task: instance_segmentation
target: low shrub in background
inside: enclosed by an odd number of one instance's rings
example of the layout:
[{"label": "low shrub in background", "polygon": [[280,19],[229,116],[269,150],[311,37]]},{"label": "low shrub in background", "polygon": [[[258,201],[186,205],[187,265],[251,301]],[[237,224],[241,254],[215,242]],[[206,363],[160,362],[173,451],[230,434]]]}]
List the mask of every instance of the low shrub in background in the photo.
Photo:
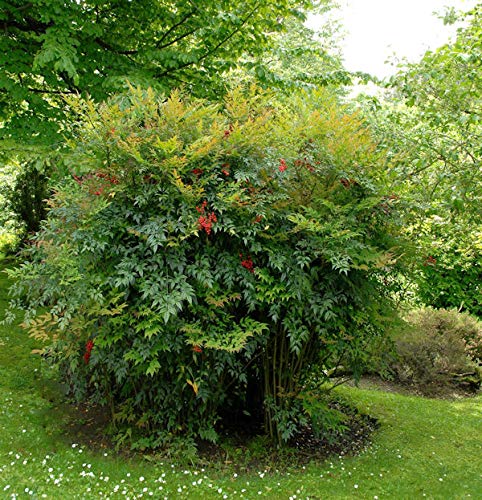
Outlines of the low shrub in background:
[{"label": "low shrub in background", "polygon": [[35,337],[47,343],[42,354],[60,369],[60,375],[77,399],[89,399],[110,408],[119,439],[140,448],[161,447],[180,438],[216,441],[219,421],[241,415],[260,420],[267,435],[277,444],[285,443],[310,421],[315,429],[326,426],[330,416],[323,400],[317,401],[312,373],[321,385],[339,364],[358,374],[370,343],[384,335],[385,318],[391,313],[389,279],[396,266],[398,247],[397,197],[384,188],[385,159],[380,155],[361,119],[339,106],[327,92],[304,94],[281,104],[270,93],[244,95],[240,89],[233,91],[220,106],[174,93],[169,99],[136,89],[98,108],[86,102],[76,141],[66,159],[72,175],[60,182],[50,203],[49,217],[26,256],[29,260],[12,273],[15,280],[12,306],[26,309],[25,325]]},{"label": "low shrub in background", "polygon": [[423,308],[412,312],[406,316],[406,324],[397,334],[395,340],[395,349],[396,359],[391,367],[395,376],[400,382],[414,385],[422,392],[430,392],[441,386],[457,386],[473,390],[479,388],[482,378],[482,322],[467,313],[460,312],[455,309],[447,310],[443,309]]}]

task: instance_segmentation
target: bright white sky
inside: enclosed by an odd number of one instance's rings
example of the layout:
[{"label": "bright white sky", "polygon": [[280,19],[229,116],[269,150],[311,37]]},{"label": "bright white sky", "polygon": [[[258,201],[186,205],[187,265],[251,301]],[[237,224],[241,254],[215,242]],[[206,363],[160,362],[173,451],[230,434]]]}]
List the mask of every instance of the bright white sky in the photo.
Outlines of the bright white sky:
[{"label": "bright white sky", "polygon": [[[341,8],[339,16],[346,33],[342,46],[346,69],[354,71],[365,71],[379,77],[384,77],[395,73],[396,69],[393,65],[385,64],[388,59],[392,59],[395,54],[398,60],[406,58],[411,61],[417,61],[428,48],[433,49],[445,43],[454,33],[454,27],[444,26],[442,20],[432,14],[434,11],[443,12],[446,5],[466,12],[481,0],[338,0]],[[316,22],[313,18],[308,24],[315,26]]]}]

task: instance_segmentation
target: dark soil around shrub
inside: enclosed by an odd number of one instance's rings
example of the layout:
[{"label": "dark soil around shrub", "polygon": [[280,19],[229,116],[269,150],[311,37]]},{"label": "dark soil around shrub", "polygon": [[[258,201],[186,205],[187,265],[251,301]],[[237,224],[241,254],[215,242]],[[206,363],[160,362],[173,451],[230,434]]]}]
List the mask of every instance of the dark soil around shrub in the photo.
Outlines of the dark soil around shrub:
[{"label": "dark soil around shrub", "polygon": [[106,407],[99,406],[86,403],[80,403],[70,407],[70,415],[68,427],[64,430],[66,439],[84,446],[92,450],[100,452],[110,451],[115,449],[115,445],[109,434],[108,429],[111,415]]},{"label": "dark soil around shrub", "polygon": [[[195,460],[203,466],[212,466],[218,469],[233,469],[239,472],[254,470],[279,470],[298,467],[313,461],[322,462],[332,457],[355,455],[367,449],[371,444],[371,438],[374,432],[379,426],[378,422],[370,416],[361,414],[355,409],[335,401],[331,406],[347,415],[343,430],[327,432],[323,437],[316,437],[311,427],[307,426],[290,441],[285,448],[277,448],[270,444],[266,437],[260,433],[261,428],[257,423],[237,422],[235,426],[225,422],[219,443],[201,442],[197,443],[198,454]],[[65,439],[79,444],[99,453],[115,453],[125,456],[132,456],[137,453],[124,448],[118,450],[108,431],[110,414],[106,408],[85,404],[79,404],[71,407],[71,416],[68,426],[65,430]],[[165,458],[162,451],[154,454],[155,458]],[[166,457],[177,455],[167,452]]]},{"label": "dark soil around shrub", "polygon": [[[343,403],[336,401],[331,403],[331,407],[347,415],[343,430],[327,432],[320,439],[308,425],[290,441],[287,446],[280,449],[273,446],[262,433],[262,429],[258,419],[225,419],[219,431],[221,438],[218,444],[207,442],[198,442],[195,461],[206,467],[212,466],[218,469],[233,469],[239,472],[255,470],[280,470],[299,467],[313,461],[321,462],[336,456],[351,456],[359,454],[370,447],[373,433],[380,427],[376,419],[360,413],[355,409]],[[134,452],[126,448],[117,450],[108,430],[110,415],[107,408],[86,404],[71,406],[69,424],[65,431],[65,439],[80,444],[100,453],[108,452],[128,456],[144,452]],[[457,399],[475,396],[473,391],[450,385],[436,385],[421,388],[383,379],[377,376],[367,376],[362,378],[358,384],[360,388],[375,389],[409,395],[448,399]],[[152,455],[146,451],[146,455],[161,459],[172,457],[182,458],[182,454],[161,451]]]},{"label": "dark soil around shrub", "polygon": [[227,429],[223,441],[218,445],[207,443],[199,447],[200,459],[207,464],[212,463],[219,464],[223,463],[240,471],[283,469],[302,466],[312,461],[322,462],[332,457],[355,455],[367,449],[371,444],[371,438],[374,432],[379,426],[378,422],[370,416],[361,414],[355,409],[339,402],[334,402],[329,406],[344,413],[346,417],[343,430],[328,432],[321,437],[317,437],[310,426],[305,427],[282,448],[277,448],[269,443],[265,437],[256,433],[260,428],[249,424],[235,429]]},{"label": "dark soil around shrub", "polygon": [[374,431],[379,428],[379,424],[377,420],[367,415],[361,414],[355,410],[339,407],[340,411],[343,411],[348,414],[345,430],[330,433],[320,438],[315,437],[311,429],[307,427],[304,432],[293,439],[290,444],[301,455],[308,461],[313,458],[320,459],[326,459],[334,455],[341,456],[352,455],[356,455],[367,449],[371,444],[371,437]]}]

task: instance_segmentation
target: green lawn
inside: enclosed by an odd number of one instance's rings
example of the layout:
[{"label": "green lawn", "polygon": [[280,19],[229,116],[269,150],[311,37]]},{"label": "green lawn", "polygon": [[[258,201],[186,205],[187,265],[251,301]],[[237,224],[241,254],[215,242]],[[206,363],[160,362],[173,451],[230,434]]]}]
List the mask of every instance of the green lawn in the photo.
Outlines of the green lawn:
[{"label": "green lawn", "polygon": [[[321,464],[317,463],[278,473],[274,462],[269,469],[246,474],[236,474],[234,465],[219,465],[207,468],[180,466],[166,462],[157,462],[141,457],[128,459],[118,456],[111,451],[95,452],[79,445],[68,432],[72,414],[59,400],[57,387],[46,378],[39,358],[29,353],[36,345],[20,328],[0,325],[0,498],[171,498],[303,498],[320,499],[353,498],[437,498],[441,499],[464,498],[482,499],[482,397],[453,401],[428,399],[385,392],[374,389],[340,388],[340,392],[362,410],[379,419],[381,426],[374,436],[372,446],[359,456],[347,458],[338,457]],[[0,312],[5,308],[7,281],[3,272],[0,278]]]}]

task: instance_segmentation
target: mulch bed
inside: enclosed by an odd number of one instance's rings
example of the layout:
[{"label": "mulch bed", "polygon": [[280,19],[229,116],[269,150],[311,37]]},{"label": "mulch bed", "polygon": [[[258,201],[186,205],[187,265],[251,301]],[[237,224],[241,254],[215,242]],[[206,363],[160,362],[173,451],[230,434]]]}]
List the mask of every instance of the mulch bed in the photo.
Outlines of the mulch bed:
[{"label": "mulch bed", "polygon": [[[376,419],[358,412],[353,408],[336,401],[331,404],[333,408],[346,414],[345,429],[317,437],[311,427],[307,426],[288,442],[288,446],[278,449],[262,438],[260,425],[247,422],[226,422],[220,433],[222,437],[219,444],[204,442],[198,442],[198,456],[200,463],[204,466],[214,465],[219,468],[224,466],[241,471],[258,470],[270,470],[274,466],[279,469],[307,464],[311,461],[323,461],[335,456],[345,456],[356,455],[365,450],[371,445],[371,437],[379,426]],[[73,443],[77,443],[94,451],[116,453],[126,456],[132,456],[136,453],[126,449],[116,450],[114,442],[107,431],[110,419],[109,411],[103,407],[83,403],[71,406],[71,417],[65,432],[66,439]],[[388,392],[446,399],[457,399],[474,396],[474,393],[451,387],[440,387],[420,388],[399,384],[373,376],[362,378],[358,387],[370,389],[375,388]]]},{"label": "mulch bed", "polygon": [[[333,407],[347,415],[344,430],[329,433],[321,438],[316,436],[308,425],[290,441],[287,446],[279,449],[269,444],[267,440],[262,440],[262,446],[258,445],[252,446],[253,441],[261,439],[259,433],[259,426],[249,425],[236,425],[236,429],[228,425],[222,433],[220,444],[198,442],[198,460],[204,466],[214,465],[218,468],[226,467],[240,471],[259,470],[270,470],[274,466],[278,469],[300,466],[312,461],[323,461],[334,456],[356,455],[370,446],[372,433],[379,427],[377,421],[369,416],[360,414],[353,408],[334,402]],[[107,431],[110,418],[109,411],[102,407],[84,403],[71,406],[69,422],[65,430],[65,439],[96,452],[102,453],[106,452],[119,454],[123,456],[134,456],[135,452],[125,449],[116,450],[114,442]],[[162,456],[162,452],[156,455]]]}]

